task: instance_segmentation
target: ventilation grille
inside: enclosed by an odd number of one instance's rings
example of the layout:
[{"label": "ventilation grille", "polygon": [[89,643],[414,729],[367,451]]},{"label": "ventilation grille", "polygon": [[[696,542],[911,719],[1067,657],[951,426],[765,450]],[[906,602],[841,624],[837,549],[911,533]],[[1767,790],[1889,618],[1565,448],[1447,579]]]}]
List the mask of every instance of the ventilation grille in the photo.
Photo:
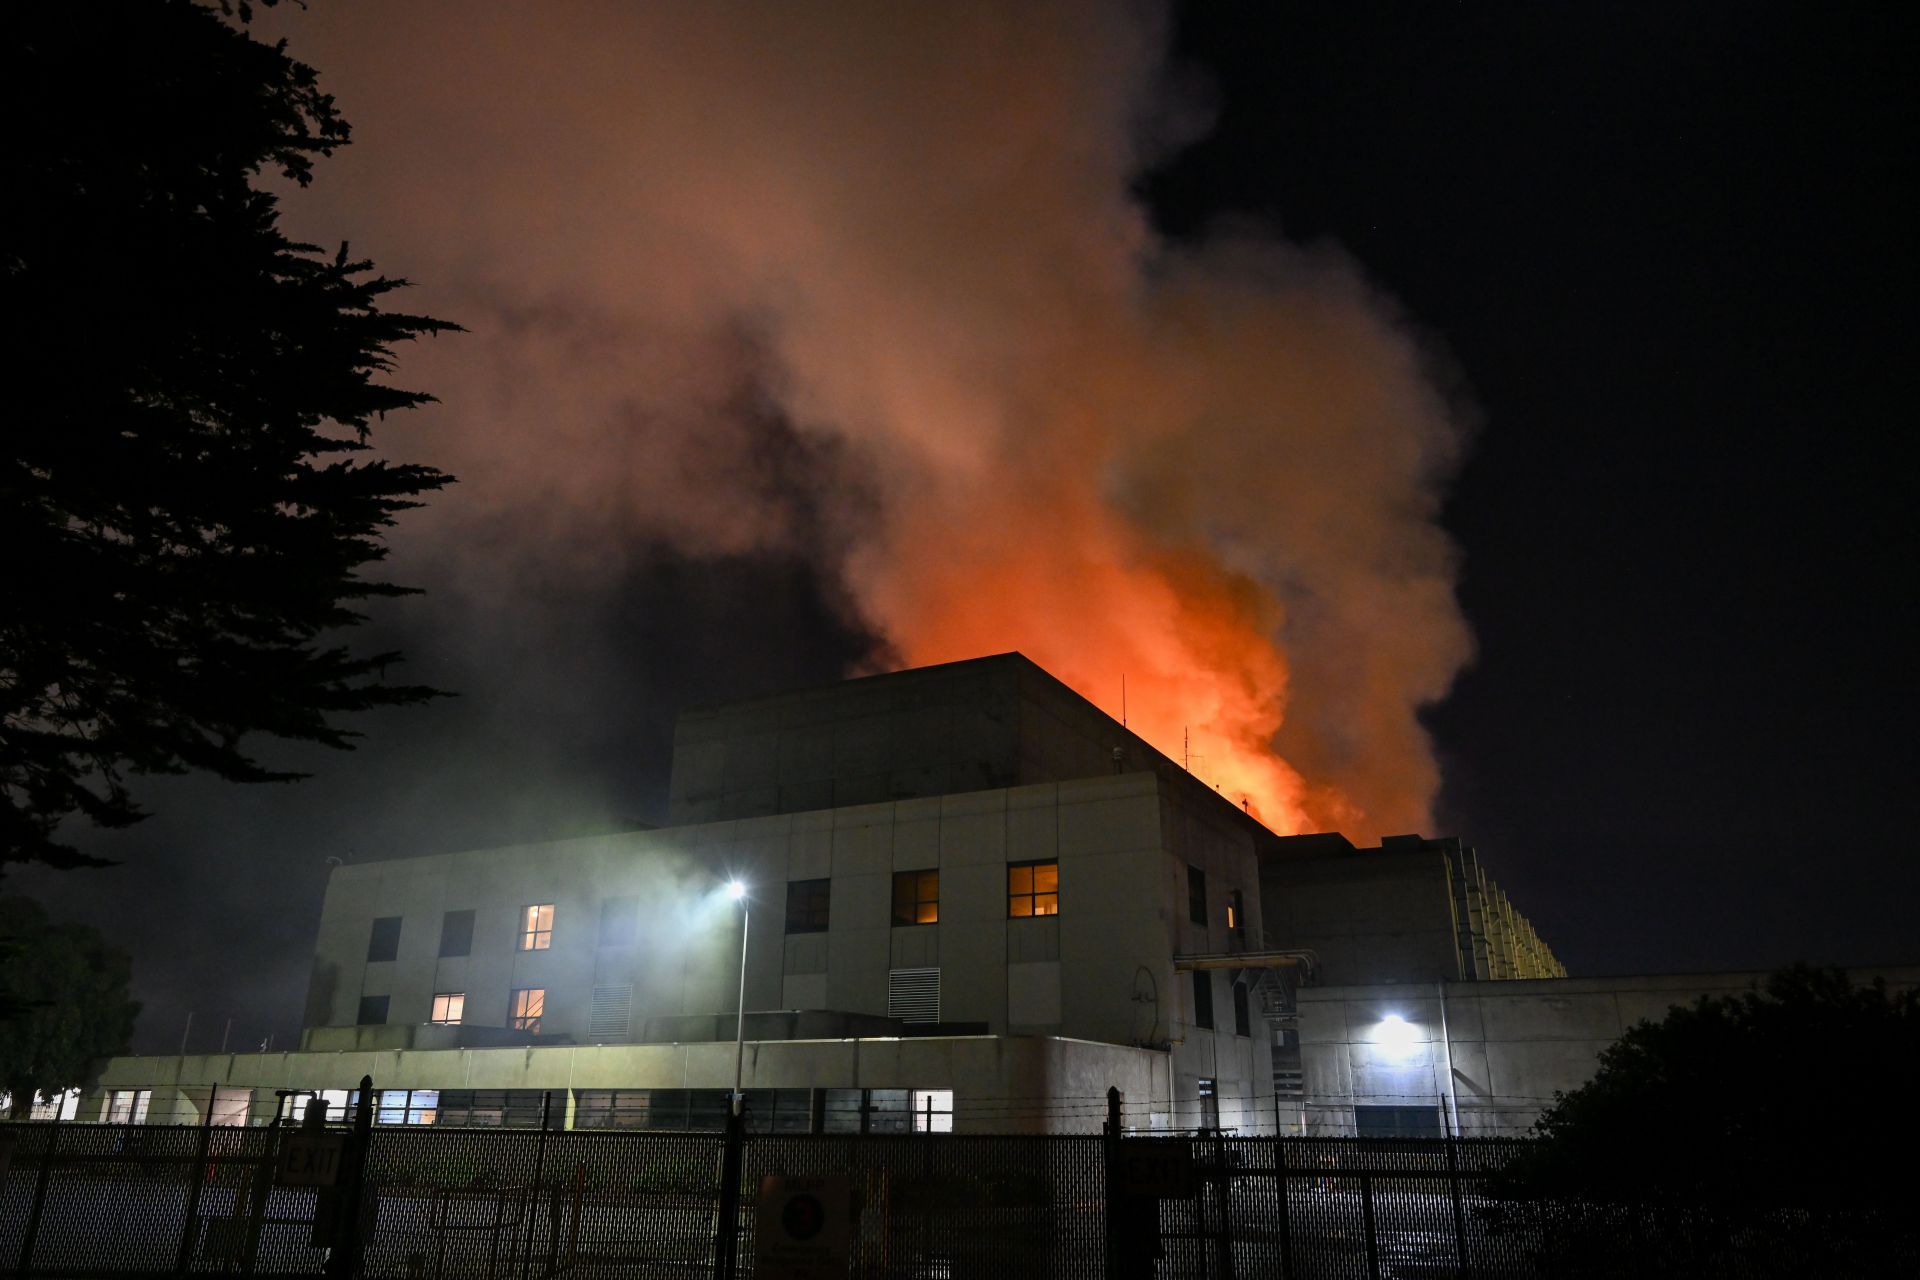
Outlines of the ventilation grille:
[{"label": "ventilation grille", "polygon": [[940,1020],[940,969],[936,967],[890,969],[887,1009],[887,1016],[909,1023],[932,1023]]},{"label": "ventilation grille", "polygon": [[593,987],[589,1023],[589,1039],[596,1041],[623,1041],[629,1039],[632,996],[632,985]]}]

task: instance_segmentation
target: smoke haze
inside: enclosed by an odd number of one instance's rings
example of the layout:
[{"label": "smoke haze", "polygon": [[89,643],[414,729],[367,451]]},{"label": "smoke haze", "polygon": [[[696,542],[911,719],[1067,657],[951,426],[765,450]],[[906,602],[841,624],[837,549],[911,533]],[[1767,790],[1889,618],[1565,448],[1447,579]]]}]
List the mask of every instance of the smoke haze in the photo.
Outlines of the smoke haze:
[{"label": "smoke haze", "polygon": [[1199,119],[1167,71],[1155,13],[1103,4],[732,6],[333,5],[272,16],[340,101],[358,139],[289,210],[293,229],[341,235],[423,286],[410,301],[473,331],[402,354],[401,381],[443,397],[396,449],[455,471],[462,489],[399,533],[404,565],[449,608],[497,609],[536,583],[569,592],[619,580],[645,548],[718,558],[800,547],[841,594],[845,623],[882,639],[867,664],[916,664],[1019,648],[1116,713],[1124,675],[1132,726],[1284,831],[1338,827],[1360,837],[1423,827],[1438,779],[1416,711],[1445,692],[1470,648],[1453,596],[1453,554],[1435,519],[1460,429],[1401,318],[1336,248],[1303,248],[1244,225],[1180,247],[1158,241],[1128,189],[1146,162]]},{"label": "smoke haze", "polygon": [[357,138],[288,209],[293,231],[341,237],[422,285],[408,301],[473,331],[402,353],[401,384],[434,390],[444,403],[387,434],[392,449],[452,470],[462,487],[399,533],[401,571],[433,592],[436,611],[468,611],[477,679],[502,665],[495,638],[543,592],[601,594],[661,546],[696,559],[800,551],[829,586],[843,625],[876,639],[854,665],[918,664],[1019,648],[1116,714],[1124,675],[1131,725],[1204,776],[1282,830],[1340,828],[1358,837],[1425,827],[1438,776],[1416,711],[1442,695],[1470,652],[1436,509],[1460,447],[1460,426],[1408,327],[1341,252],[1242,225],[1175,246],[1157,239],[1129,188],[1145,165],[1205,122],[1164,64],[1162,22],[1146,7],[1103,4],[508,6],[456,3],[277,9],[263,35],[285,34],[339,100]]}]

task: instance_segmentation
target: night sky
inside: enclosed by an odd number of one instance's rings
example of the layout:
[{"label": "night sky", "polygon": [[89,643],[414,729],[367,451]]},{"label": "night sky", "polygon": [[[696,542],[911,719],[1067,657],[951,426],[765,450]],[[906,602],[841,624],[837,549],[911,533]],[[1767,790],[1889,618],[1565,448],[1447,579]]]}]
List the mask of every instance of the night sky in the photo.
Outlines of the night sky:
[{"label": "night sky", "polygon": [[[1241,227],[1308,249],[1338,245],[1416,335],[1468,443],[1440,517],[1460,552],[1457,593],[1476,652],[1444,701],[1422,713],[1441,770],[1433,831],[1464,837],[1575,974],[1765,968],[1796,960],[1864,964],[1920,961],[1920,871],[1907,849],[1905,806],[1915,772],[1913,470],[1898,445],[1912,419],[1911,133],[1903,126],[1913,45],[1881,6],[1210,4],[1176,13],[1162,99],[1179,125],[1132,187],[1150,225],[1177,249]],[[395,576],[430,591],[380,612],[363,642],[402,646],[413,678],[459,693],[429,708],[366,717],[357,753],[268,751],[318,775],[299,785],[241,788],[188,777],[143,787],[155,818],[84,846],[122,862],[105,872],[19,873],[8,885],[107,928],[134,953],[142,1050],[177,1049],[189,1009],[195,1049],[294,1037],[328,860],[443,851],[662,820],[675,711],[897,663],[904,650],[861,606],[861,549],[885,515],[857,444],[824,440],[775,402],[738,411],[751,505],[782,513],[775,537],[698,538],[637,522],[614,554],[590,540],[573,562],[509,554],[525,518],[486,497],[515,483],[495,454],[437,455],[463,405],[441,354],[402,362],[399,381],[442,394],[445,423],[390,428],[394,452],[449,466],[463,481],[396,532]],[[315,230],[420,281],[420,306],[498,339],[551,322],[550,311],[501,305],[491,331],[477,321],[498,286],[409,246],[406,207],[370,207],[384,139],[451,126],[363,89],[396,75],[367,9],[323,4],[270,19],[338,94],[357,143],[319,171]],[[495,138],[480,100],[461,144],[482,158]],[[625,445],[643,462],[654,441],[640,412]],[[597,358],[573,318],[574,355]],[[529,79],[560,74],[530,54]]]}]

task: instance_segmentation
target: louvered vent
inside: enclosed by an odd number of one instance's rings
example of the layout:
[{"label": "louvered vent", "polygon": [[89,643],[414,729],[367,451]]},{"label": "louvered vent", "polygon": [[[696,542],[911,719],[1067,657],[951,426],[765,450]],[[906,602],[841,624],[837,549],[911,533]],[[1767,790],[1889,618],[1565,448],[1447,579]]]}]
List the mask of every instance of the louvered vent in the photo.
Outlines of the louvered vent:
[{"label": "louvered vent", "polygon": [[940,1020],[940,969],[936,967],[890,970],[887,1010],[887,1016],[911,1023],[932,1023]]},{"label": "louvered vent", "polygon": [[628,1040],[630,1033],[630,1020],[633,989],[631,985],[594,987],[592,993],[589,1023],[589,1039],[602,1042]]}]

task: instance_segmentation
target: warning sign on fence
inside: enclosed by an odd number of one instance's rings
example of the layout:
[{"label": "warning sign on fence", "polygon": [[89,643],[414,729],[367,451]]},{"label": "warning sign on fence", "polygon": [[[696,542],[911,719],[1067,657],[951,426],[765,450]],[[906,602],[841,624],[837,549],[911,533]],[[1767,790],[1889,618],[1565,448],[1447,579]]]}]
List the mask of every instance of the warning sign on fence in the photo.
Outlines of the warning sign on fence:
[{"label": "warning sign on fence", "polygon": [[762,1179],[756,1203],[755,1280],[825,1280],[847,1275],[850,1232],[851,1186],[847,1176],[797,1177],[770,1174]]},{"label": "warning sign on fence", "polygon": [[282,1146],[275,1181],[284,1186],[330,1187],[336,1185],[340,1173],[346,1140],[343,1134],[319,1131],[301,1130],[288,1133]]}]

